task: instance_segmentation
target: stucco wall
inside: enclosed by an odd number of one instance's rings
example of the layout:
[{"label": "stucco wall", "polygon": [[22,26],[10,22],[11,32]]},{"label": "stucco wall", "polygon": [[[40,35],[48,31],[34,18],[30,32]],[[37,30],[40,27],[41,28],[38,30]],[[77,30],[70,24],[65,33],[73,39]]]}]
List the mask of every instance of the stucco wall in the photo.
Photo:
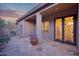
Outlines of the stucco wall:
[{"label": "stucco wall", "polygon": [[25,37],[30,35],[31,32],[34,32],[35,26],[33,25],[35,24],[27,21],[22,20],[22,21],[19,22],[17,26],[17,31],[19,36]]},{"label": "stucco wall", "polygon": [[49,21],[49,25],[48,32],[42,32],[43,39],[48,40],[54,40],[54,19],[52,18],[53,19],[49,19],[48,23]]},{"label": "stucco wall", "polygon": [[33,23],[26,21],[25,20],[24,27],[25,25],[24,30],[24,35],[28,36],[29,35],[34,32],[35,28],[34,23]]},{"label": "stucco wall", "polygon": [[54,40],[54,19],[52,19],[54,18],[50,19],[49,24],[49,30],[50,36],[50,40]]}]

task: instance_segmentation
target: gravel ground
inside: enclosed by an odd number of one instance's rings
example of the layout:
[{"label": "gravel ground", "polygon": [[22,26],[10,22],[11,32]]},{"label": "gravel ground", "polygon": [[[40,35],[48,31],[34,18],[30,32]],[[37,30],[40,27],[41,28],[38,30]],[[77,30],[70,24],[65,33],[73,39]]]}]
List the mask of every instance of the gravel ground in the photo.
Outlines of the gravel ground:
[{"label": "gravel ground", "polygon": [[41,41],[38,45],[34,46],[33,47],[30,43],[30,38],[29,37],[25,38],[13,37],[9,42],[6,47],[3,51],[2,53],[3,53],[8,56],[71,56],[75,55],[76,50],[76,46],[75,46],[64,44],[57,42],[49,40],[47,41],[48,40],[44,41]]}]

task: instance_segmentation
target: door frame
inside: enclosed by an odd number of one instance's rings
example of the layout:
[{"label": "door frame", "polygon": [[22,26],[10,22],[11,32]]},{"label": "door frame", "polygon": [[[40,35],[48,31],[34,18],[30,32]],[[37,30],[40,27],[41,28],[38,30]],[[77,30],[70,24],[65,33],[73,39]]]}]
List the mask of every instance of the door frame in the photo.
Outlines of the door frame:
[{"label": "door frame", "polygon": [[[76,25],[77,21],[76,23],[77,17],[77,15],[66,15],[68,16],[63,16],[56,18],[54,18],[54,41],[57,41],[63,43],[72,45],[76,45]],[[70,42],[65,42],[64,39],[64,18],[72,16],[74,17],[73,24],[74,22],[73,27],[73,37],[74,43]],[[55,39],[56,35],[55,36],[56,28],[56,19],[59,19],[62,18],[62,42],[60,39],[60,41]]]}]

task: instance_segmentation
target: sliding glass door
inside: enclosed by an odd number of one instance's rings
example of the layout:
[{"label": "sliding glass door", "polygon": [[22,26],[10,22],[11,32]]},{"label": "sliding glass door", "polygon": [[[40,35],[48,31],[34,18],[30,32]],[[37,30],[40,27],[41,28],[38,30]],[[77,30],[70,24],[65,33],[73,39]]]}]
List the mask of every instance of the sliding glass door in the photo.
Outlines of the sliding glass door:
[{"label": "sliding glass door", "polygon": [[[74,16],[68,16],[70,17],[66,17],[62,18],[62,17],[58,19],[55,20],[55,40],[69,43],[74,43]],[[63,26],[65,27],[62,27]],[[62,34],[63,34],[63,35],[62,36]]]},{"label": "sliding glass door", "polygon": [[55,33],[55,39],[59,41],[63,40],[62,39],[62,19],[60,18],[61,19],[56,19],[55,26],[55,30],[56,28]]},{"label": "sliding glass door", "polygon": [[73,26],[74,28],[73,24],[74,26],[74,20],[73,16],[70,17],[65,17],[64,20],[64,41],[67,42],[72,42],[73,44],[74,40],[73,36],[74,38],[74,31],[73,33],[74,29]]}]

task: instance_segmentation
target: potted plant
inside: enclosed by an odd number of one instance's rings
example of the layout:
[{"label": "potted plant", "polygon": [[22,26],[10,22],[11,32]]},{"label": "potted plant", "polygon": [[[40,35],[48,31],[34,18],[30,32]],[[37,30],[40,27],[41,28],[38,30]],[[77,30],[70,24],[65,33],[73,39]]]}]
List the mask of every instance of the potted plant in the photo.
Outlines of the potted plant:
[{"label": "potted plant", "polygon": [[31,37],[31,41],[30,41],[32,45],[37,45],[38,43],[38,37],[37,39],[36,35],[32,34]]}]

